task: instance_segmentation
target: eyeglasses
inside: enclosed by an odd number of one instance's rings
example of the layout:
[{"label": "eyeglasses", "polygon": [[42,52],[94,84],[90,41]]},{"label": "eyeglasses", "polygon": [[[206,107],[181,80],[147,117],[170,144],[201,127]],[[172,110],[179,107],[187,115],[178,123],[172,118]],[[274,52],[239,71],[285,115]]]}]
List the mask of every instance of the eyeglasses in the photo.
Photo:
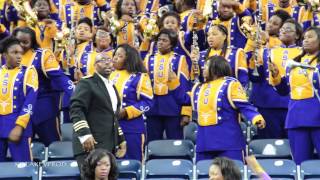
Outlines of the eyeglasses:
[{"label": "eyeglasses", "polygon": [[293,32],[297,32],[293,29],[289,28],[280,28],[280,30],[278,30],[282,33],[285,32],[289,33]]}]

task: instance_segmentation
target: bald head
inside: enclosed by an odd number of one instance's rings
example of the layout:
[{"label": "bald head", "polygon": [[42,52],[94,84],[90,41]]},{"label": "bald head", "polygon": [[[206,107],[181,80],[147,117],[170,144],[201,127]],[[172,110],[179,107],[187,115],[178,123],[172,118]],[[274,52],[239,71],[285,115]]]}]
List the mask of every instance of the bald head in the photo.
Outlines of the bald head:
[{"label": "bald head", "polygon": [[113,63],[111,57],[103,53],[100,53],[96,56],[95,61],[95,69],[98,73],[106,78],[108,78],[111,73],[113,70]]}]

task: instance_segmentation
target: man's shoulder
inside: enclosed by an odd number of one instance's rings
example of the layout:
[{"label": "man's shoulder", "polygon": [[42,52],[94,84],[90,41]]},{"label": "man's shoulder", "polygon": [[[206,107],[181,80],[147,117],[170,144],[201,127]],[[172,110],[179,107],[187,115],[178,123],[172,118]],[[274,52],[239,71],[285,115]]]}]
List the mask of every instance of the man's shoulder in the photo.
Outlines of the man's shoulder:
[{"label": "man's shoulder", "polygon": [[82,79],[89,79],[94,77],[94,75],[89,75],[82,77]]}]

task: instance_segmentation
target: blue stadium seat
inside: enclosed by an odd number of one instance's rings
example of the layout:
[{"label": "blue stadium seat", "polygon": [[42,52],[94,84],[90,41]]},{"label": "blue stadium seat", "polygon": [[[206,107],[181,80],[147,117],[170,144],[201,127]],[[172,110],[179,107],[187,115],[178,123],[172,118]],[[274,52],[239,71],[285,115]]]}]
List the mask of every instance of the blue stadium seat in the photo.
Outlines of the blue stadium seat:
[{"label": "blue stadium seat", "polygon": [[70,160],[74,159],[72,143],[71,141],[57,141],[52,143],[51,143],[48,148],[48,154],[49,160]]},{"label": "blue stadium seat", "polygon": [[310,179],[315,180],[316,178],[320,179],[320,160],[309,160],[301,163],[301,174],[304,179]]},{"label": "blue stadium seat", "polygon": [[[296,168],[297,168],[295,163],[294,162],[294,161],[286,159],[260,159],[258,161],[262,167],[270,177],[275,178],[284,178],[293,179],[291,180],[297,179],[297,173]],[[259,178],[253,173],[252,173],[251,169],[248,169],[248,173],[249,173],[248,177],[251,178]]]},{"label": "blue stadium seat", "polygon": [[192,162],[187,160],[182,159],[176,160],[178,159],[153,159],[155,160],[151,160],[147,161],[146,166],[146,178],[177,178],[192,179],[193,166]]},{"label": "blue stadium seat", "polygon": [[73,139],[73,127],[72,125],[74,124],[70,123],[64,123],[66,124],[61,124],[61,131],[62,137],[62,141],[72,141]]},{"label": "blue stadium seat", "polygon": [[[204,178],[208,178],[209,176],[209,168],[213,161],[214,160],[203,160],[198,162],[197,161],[196,167],[196,171],[197,175],[196,173],[198,179]],[[243,162],[242,162],[238,160],[233,160],[236,165],[239,169],[242,174],[242,177],[244,177],[244,166]]]},{"label": "blue stadium seat", "polygon": [[127,179],[131,179],[135,178],[136,179],[140,179],[141,173],[141,165],[140,161],[136,160],[117,160],[117,164],[119,172],[119,178]]},{"label": "blue stadium seat", "polygon": [[18,180],[37,180],[38,178],[38,164],[36,163],[28,163],[20,162],[22,163],[16,162],[1,162],[0,165],[0,179],[5,180],[13,179]]},{"label": "blue stadium seat", "polygon": [[196,144],[197,128],[197,124],[194,122],[190,122],[186,127],[185,125],[183,132],[184,130],[184,139],[189,140],[190,140],[195,144]]},{"label": "blue stadium seat", "polygon": [[194,147],[193,143],[189,140],[156,140],[148,143],[147,150],[147,160],[154,159],[187,159],[191,160],[194,156]]},{"label": "blue stadium seat", "polygon": [[257,139],[259,140],[254,140],[249,143],[249,153],[255,155],[257,159],[277,159],[275,158],[282,159],[291,159],[291,154],[289,142],[287,139]]},{"label": "blue stadium seat", "polygon": [[31,146],[33,158],[33,160],[39,162],[45,160],[45,145],[43,143],[39,142],[32,142]]},{"label": "blue stadium seat", "polygon": [[78,166],[76,161],[68,160],[64,161],[51,161],[43,163],[41,174],[41,176],[43,180],[50,179],[69,180],[80,180],[80,174]]}]

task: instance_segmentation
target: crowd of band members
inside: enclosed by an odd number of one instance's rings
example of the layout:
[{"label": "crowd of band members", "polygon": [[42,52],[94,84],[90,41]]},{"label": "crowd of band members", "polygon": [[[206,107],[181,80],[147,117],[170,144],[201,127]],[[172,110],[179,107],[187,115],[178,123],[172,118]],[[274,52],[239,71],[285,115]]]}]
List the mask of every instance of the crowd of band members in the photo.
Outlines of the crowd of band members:
[{"label": "crowd of band members", "polygon": [[[118,120],[128,145],[127,153],[124,158],[142,160],[145,143],[163,138],[164,131],[167,139],[183,139],[183,127],[193,120],[198,124],[196,155],[197,161],[222,156],[243,161],[245,154],[245,141],[238,121],[249,121],[259,128],[257,138],[265,139],[272,138],[289,138],[293,159],[297,164],[312,158],[315,148],[320,158],[320,77],[319,73],[320,63],[320,13],[319,8],[307,3],[294,0],[245,0],[241,1],[229,0],[210,1],[206,0],[151,0],[30,0],[30,5],[36,12],[38,20],[35,25],[30,25],[9,1],[0,2],[0,13],[1,65],[0,74],[0,161],[5,161],[8,147],[14,161],[31,161],[30,144],[34,135],[47,146],[60,139],[60,124],[72,122],[69,117],[69,102],[75,87],[80,79],[92,76],[95,72],[94,66],[97,55],[102,54],[112,60],[114,69],[109,78],[113,83],[120,95],[121,107]],[[209,3],[212,8],[212,14],[203,15]],[[57,34],[63,34],[67,31],[66,35],[57,40]],[[297,64],[287,67],[289,61]],[[151,25],[152,19],[157,22]]]}]

